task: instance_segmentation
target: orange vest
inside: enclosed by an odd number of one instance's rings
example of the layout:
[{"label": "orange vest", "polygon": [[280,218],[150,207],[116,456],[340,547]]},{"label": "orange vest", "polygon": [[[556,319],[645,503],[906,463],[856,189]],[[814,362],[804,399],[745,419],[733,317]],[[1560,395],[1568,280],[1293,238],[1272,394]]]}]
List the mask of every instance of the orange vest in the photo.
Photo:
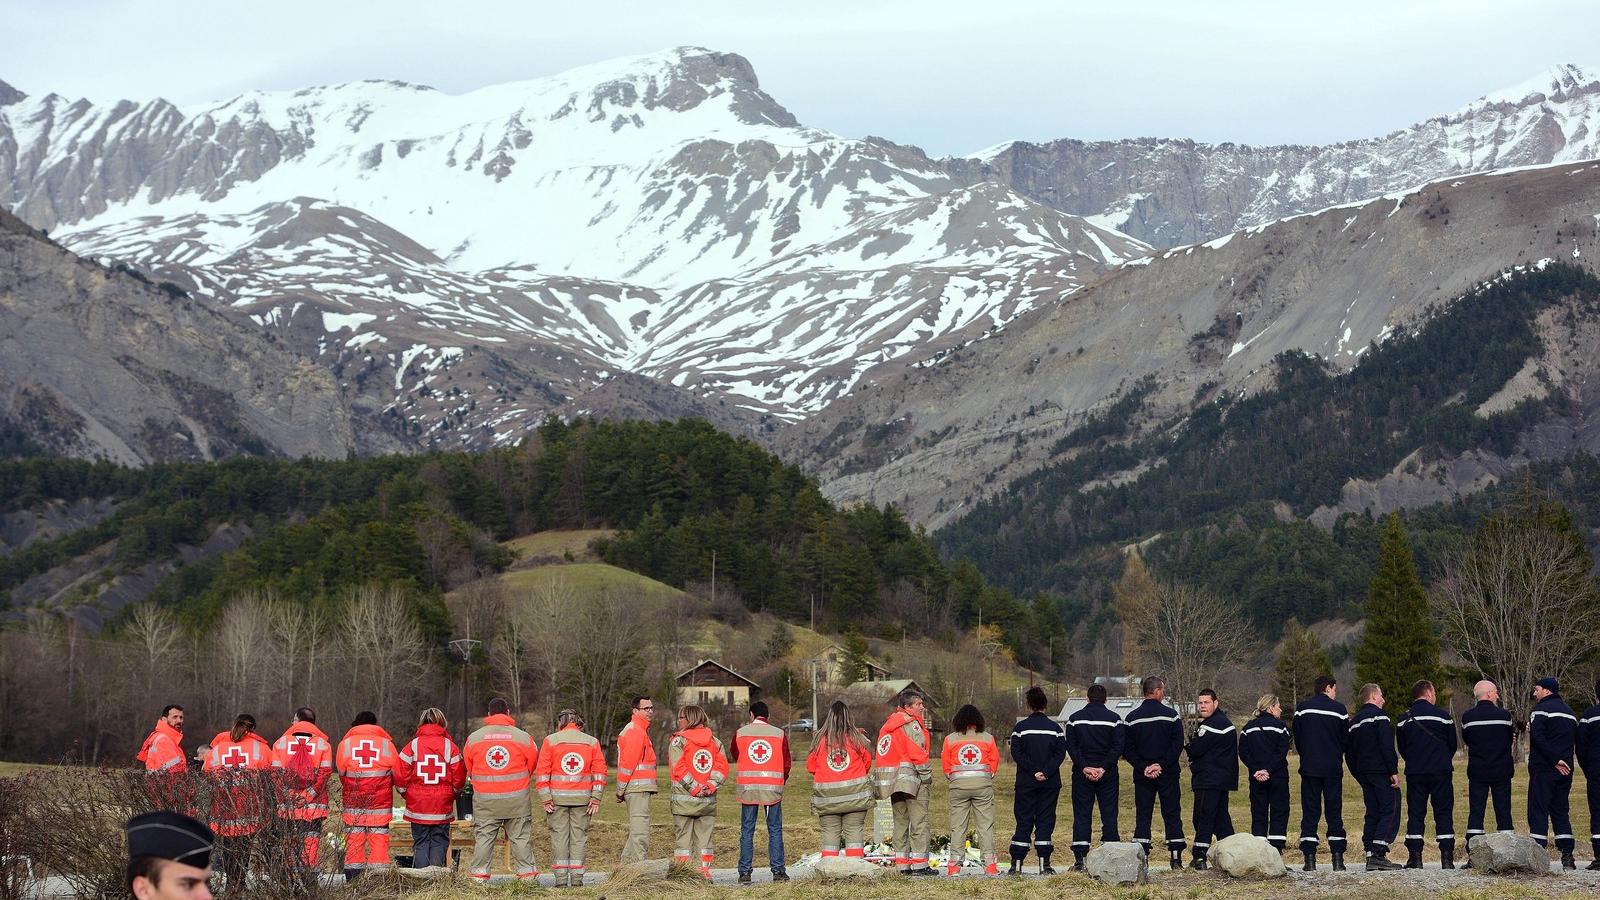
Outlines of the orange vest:
[{"label": "orange vest", "polygon": [[657,759],[653,744],[649,736],[649,722],[641,715],[634,713],[630,721],[620,732],[617,741],[617,788],[619,793],[655,793],[660,789],[657,780]]},{"label": "orange vest", "polygon": [[763,719],[757,719],[740,728],[735,736],[737,766],[736,775],[736,794],[740,804],[768,806],[781,802],[788,768],[788,750],[785,732]]},{"label": "orange vest", "polygon": [[875,776],[880,796],[887,799],[894,793],[918,794],[923,783],[931,777],[928,735],[921,719],[902,709],[896,709],[888,718],[882,727],[876,747]]},{"label": "orange vest", "polygon": [[553,802],[559,806],[586,806],[591,800],[600,798],[604,791],[606,780],[606,764],[598,740],[582,731],[575,723],[548,736],[540,749],[536,771],[538,796],[542,802]]},{"label": "orange vest", "polygon": [[944,740],[941,757],[943,769],[952,786],[979,788],[993,785],[993,774],[998,771],[1000,759],[994,737],[986,732],[947,734]]},{"label": "orange vest", "polygon": [[154,729],[141,746],[137,759],[144,764],[145,770],[150,773],[163,772],[184,765],[184,756],[181,744],[183,734],[163,720],[158,720]]},{"label": "orange vest", "polygon": [[222,732],[212,739],[202,770],[215,778],[217,786],[213,794],[210,815],[210,826],[217,835],[225,837],[237,837],[256,833],[260,828],[263,787],[250,773],[271,768],[271,750],[264,738],[253,732],[248,732],[236,743],[231,738],[231,732]]},{"label": "orange vest", "polygon": [[341,779],[342,799],[342,816],[344,824],[371,827],[388,825],[392,812],[393,771],[396,764],[396,748],[388,733],[378,725],[359,725],[353,727],[340,742],[336,755],[336,767]]},{"label": "orange vest", "polygon": [[277,811],[280,818],[307,821],[327,818],[328,812],[328,785],[332,772],[332,747],[327,737],[313,722],[294,722],[273,745],[272,765],[283,772],[287,780],[289,803]]},{"label": "orange vest", "polygon": [[490,801],[527,793],[537,761],[537,747],[531,736],[517,727],[509,715],[493,715],[486,718],[484,726],[470,735],[463,749],[467,770],[475,797]]}]

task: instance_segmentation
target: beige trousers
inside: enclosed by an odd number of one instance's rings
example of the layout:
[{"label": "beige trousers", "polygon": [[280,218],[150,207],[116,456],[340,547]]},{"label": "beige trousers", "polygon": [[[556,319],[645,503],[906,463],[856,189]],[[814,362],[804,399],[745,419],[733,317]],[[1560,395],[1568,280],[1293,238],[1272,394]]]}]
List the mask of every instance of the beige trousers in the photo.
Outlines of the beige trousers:
[{"label": "beige trousers", "polygon": [[928,866],[931,833],[929,813],[930,791],[928,785],[920,785],[917,795],[898,793],[892,795],[891,800],[894,822],[893,844],[896,851],[896,866],[902,870]]},{"label": "beige trousers", "polygon": [[621,855],[621,864],[627,864],[641,861],[647,858],[649,832],[651,823],[650,804],[653,793],[636,792],[624,794],[629,826],[628,833]]},{"label": "beige trousers", "polygon": [[824,856],[837,855],[862,856],[865,842],[865,823],[867,811],[861,811],[843,814],[824,814],[819,816],[819,825],[821,836],[821,849]]},{"label": "beige trousers", "polygon": [[487,880],[491,874],[494,850],[499,833],[503,830],[509,843],[514,872],[519,878],[530,879],[538,874],[532,844],[532,827],[530,814],[515,817],[499,819],[475,816],[473,823],[474,843],[470,873],[473,878]]},{"label": "beige trousers", "polygon": [[679,861],[688,861],[698,856],[700,868],[704,871],[709,871],[714,855],[712,844],[712,831],[715,820],[714,813],[695,816],[672,815],[675,838],[675,859]]},{"label": "beige trousers", "polygon": [[977,840],[985,866],[996,861],[994,838],[995,814],[994,791],[992,785],[961,787],[952,785],[950,792],[950,822],[951,852],[953,857],[963,850],[970,823],[971,830],[976,832]]},{"label": "beige trousers", "polygon": [[547,817],[552,837],[553,857],[553,867],[557,886],[572,885],[582,886],[585,869],[585,860],[587,837],[591,819],[586,806],[559,806]]}]

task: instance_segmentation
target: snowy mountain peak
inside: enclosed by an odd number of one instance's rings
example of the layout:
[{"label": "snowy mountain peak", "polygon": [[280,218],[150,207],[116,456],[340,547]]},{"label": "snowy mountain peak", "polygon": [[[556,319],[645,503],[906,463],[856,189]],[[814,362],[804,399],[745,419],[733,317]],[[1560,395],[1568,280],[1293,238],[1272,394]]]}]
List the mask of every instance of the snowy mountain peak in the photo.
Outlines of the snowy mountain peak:
[{"label": "snowy mountain peak", "polygon": [[0,79],[0,106],[5,106],[26,99],[27,95],[4,81]]},{"label": "snowy mountain peak", "polygon": [[1536,76],[1514,85],[1490,92],[1462,109],[1462,113],[1508,104],[1521,106],[1535,103],[1565,100],[1575,94],[1600,87],[1600,76],[1593,74],[1594,70],[1570,63],[1562,63],[1554,66]]}]

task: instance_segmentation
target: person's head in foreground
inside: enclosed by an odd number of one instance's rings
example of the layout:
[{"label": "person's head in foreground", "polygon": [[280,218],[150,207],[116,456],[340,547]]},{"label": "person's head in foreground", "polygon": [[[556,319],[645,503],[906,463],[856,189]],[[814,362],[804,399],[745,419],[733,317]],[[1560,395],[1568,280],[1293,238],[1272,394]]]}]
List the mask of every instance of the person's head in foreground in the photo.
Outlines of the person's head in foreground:
[{"label": "person's head in foreground", "polygon": [[193,818],[169,811],[158,811],[135,816],[127,822],[126,831],[129,856],[127,879],[131,894],[139,900],[212,900],[208,882],[211,876],[210,855],[215,840],[210,828]]}]

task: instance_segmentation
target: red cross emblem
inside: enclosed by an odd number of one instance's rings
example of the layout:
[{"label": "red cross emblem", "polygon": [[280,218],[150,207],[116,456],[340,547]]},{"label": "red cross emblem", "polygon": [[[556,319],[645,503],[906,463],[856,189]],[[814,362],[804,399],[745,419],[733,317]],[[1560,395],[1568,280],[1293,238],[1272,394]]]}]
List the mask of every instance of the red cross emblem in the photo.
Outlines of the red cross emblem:
[{"label": "red cross emblem", "polygon": [[311,737],[303,733],[297,733],[289,742],[287,747],[288,751],[291,755],[310,755],[313,749],[313,742]]},{"label": "red cross emblem", "polygon": [[439,784],[445,779],[447,772],[445,761],[439,756],[435,754],[427,754],[418,760],[416,768],[418,776],[424,784],[429,785]]},{"label": "red cross emblem", "polygon": [[249,759],[243,748],[236,744],[227,748],[221,755],[221,763],[222,767],[243,768],[247,766]]},{"label": "red cross emblem", "polygon": [[713,757],[709,750],[701,749],[695,752],[692,758],[692,764],[694,769],[701,774],[706,774],[711,772],[713,767]]},{"label": "red cross emblem", "polygon": [[489,749],[486,754],[485,760],[488,766],[492,769],[499,770],[504,769],[509,765],[510,759],[509,751],[504,746],[494,746]]},{"label": "red cross emblem", "polygon": [[827,763],[831,771],[838,773],[844,772],[849,766],[849,755],[845,750],[837,749],[830,752],[827,759]]},{"label": "red cross emblem", "polygon": [[964,744],[958,752],[958,760],[962,765],[971,766],[979,764],[982,756],[981,752],[977,746],[973,744]]},{"label": "red cross emblem", "polygon": [[363,768],[371,768],[377,761],[381,754],[380,750],[372,740],[368,739],[359,740],[350,754]]},{"label": "red cross emblem", "polygon": [[772,756],[772,748],[769,742],[763,739],[753,740],[749,747],[748,754],[750,760],[754,763],[759,764],[763,764],[770,760]]},{"label": "red cross emblem", "polygon": [[561,768],[564,773],[570,776],[575,776],[581,773],[584,767],[584,760],[581,754],[574,752],[568,752],[562,756],[560,763]]},{"label": "red cross emblem", "polygon": [[880,757],[888,754],[892,744],[892,735],[886,735],[881,737],[877,745],[877,753]]}]

